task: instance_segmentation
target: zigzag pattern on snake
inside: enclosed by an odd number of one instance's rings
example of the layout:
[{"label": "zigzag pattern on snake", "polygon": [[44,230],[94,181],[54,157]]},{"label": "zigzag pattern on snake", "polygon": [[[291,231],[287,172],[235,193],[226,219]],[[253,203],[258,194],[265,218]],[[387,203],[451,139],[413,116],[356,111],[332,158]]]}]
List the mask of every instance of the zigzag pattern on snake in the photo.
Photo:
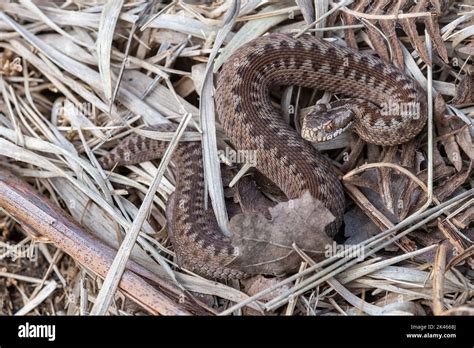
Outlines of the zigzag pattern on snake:
[{"label": "zigzag pattern on snake", "polygon": [[[297,39],[285,34],[271,34],[254,40],[240,47],[224,65],[218,77],[215,96],[218,118],[232,145],[239,150],[256,151],[256,169],[272,181],[291,199],[300,197],[307,190],[328,208],[336,218],[334,224],[326,231],[333,236],[342,223],[345,201],[342,186],[327,159],[316,150],[285,122],[279,110],[271,104],[270,91],[273,87],[295,85],[337,93],[352,98],[339,104],[335,117],[350,114],[354,131],[365,141],[380,145],[394,145],[408,141],[420,132],[426,121],[426,97],[419,85],[394,66],[376,57],[330,43],[309,35],[304,35]],[[240,278],[247,275],[245,269],[240,269],[232,264],[235,259],[241,257],[231,244],[230,240],[220,232],[211,208],[206,209],[201,142],[181,142],[172,158],[176,166],[176,191],[167,208],[168,230],[180,265],[201,275],[216,278]],[[156,158],[162,154],[168,144],[132,134],[100,160],[104,168],[135,163]],[[417,113],[386,112],[383,107],[389,105],[418,105]],[[158,127],[162,131],[172,131],[176,129],[176,125],[168,124]],[[326,125],[322,131],[332,129]]]}]

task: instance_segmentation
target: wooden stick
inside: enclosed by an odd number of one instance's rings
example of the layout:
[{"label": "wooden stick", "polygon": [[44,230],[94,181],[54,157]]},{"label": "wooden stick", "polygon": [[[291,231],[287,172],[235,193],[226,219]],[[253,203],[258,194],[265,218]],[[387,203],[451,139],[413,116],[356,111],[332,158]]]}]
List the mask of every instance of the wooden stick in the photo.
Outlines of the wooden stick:
[{"label": "wooden stick", "polygon": [[[81,264],[104,279],[112,263],[116,251],[88,233],[81,227],[67,214],[56,207],[46,198],[37,193],[26,183],[9,172],[0,169],[0,207],[24,226],[26,231],[32,231],[41,236],[48,238],[55,246],[68,254]],[[126,269],[118,287],[137,303],[153,314],[172,315],[186,315],[190,313],[158,290],[132,271]],[[142,267],[129,261],[129,268],[134,270]]]}]

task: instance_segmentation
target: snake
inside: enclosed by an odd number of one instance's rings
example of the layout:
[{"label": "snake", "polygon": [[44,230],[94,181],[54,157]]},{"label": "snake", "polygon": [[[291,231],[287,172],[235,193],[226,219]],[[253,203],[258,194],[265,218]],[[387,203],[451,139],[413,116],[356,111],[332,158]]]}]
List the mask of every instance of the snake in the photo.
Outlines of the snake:
[{"label": "snake", "polygon": [[[297,199],[307,191],[333,214],[334,220],[326,230],[327,235],[334,236],[342,225],[345,203],[343,187],[329,159],[315,149],[310,142],[330,140],[350,127],[362,140],[372,144],[387,146],[402,144],[414,138],[424,128],[427,118],[425,92],[418,83],[398,68],[376,56],[336,44],[306,33],[297,38],[289,34],[271,33],[247,42],[234,51],[223,65],[217,77],[214,95],[218,120],[233,147],[237,150],[253,151],[256,155],[255,168],[278,187],[290,199]],[[181,141],[172,156],[176,174],[176,184],[173,198],[168,200],[166,210],[167,228],[179,266],[206,277],[220,279],[243,278],[250,275],[244,267],[236,266],[235,260],[245,257],[220,230],[212,208],[208,207],[202,156],[202,143],[198,141]],[[271,91],[284,86],[299,86],[329,92],[341,97],[333,102],[314,105],[303,120],[301,134],[285,120],[280,109],[273,104]],[[133,133],[126,138],[99,160],[104,170],[119,165],[128,165],[158,158],[164,153],[168,143]],[[172,132],[177,129],[175,124],[169,123],[151,127],[157,131]]]}]

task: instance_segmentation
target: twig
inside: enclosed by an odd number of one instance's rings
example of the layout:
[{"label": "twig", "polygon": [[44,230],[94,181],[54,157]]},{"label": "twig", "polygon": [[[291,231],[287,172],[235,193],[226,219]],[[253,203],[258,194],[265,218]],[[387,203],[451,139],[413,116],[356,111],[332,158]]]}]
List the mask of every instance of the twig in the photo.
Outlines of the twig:
[{"label": "twig", "polygon": [[[13,216],[23,225],[27,227],[26,231],[34,231],[38,234],[46,237],[57,247],[63,250],[84,266],[104,278],[112,263],[114,250],[102,242],[88,234],[67,215],[49,202],[49,201],[32,190],[31,187],[12,174],[5,171],[0,171],[0,207]],[[143,306],[152,313],[173,314],[187,314],[188,312],[173,302],[154,288],[133,272],[126,271],[123,275],[120,285],[121,289],[131,297],[134,301]],[[172,289],[164,282],[160,282],[165,288]],[[133,269],[133,262],[129,264]],[[142,269],[138,265],[136,269]]]}]

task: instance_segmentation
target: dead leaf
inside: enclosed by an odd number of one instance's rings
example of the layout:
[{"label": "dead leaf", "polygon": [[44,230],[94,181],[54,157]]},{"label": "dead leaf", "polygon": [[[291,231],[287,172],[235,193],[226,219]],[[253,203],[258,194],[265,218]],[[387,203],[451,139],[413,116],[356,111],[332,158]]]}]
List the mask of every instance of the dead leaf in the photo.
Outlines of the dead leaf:
[{"label": "dead leaf", "polygon": [[[273,286],[282,281],[282,278],[276,277],[267,278],[261,275],[256,276],[252,277],[242,280],[242,284],[244,288],[244,291],[247,295],[252,296]],[[289,290],[290,286],[288,283],[263,296],[258,299],[262,302],[267,302]],[[244,316],[257,315],[262,315],[262,313],[252,308],[245,307],[242,312]],[[265,313],[265,315],[276,315],[276,312],[268,312],[270,313]]]},{"label": "dead leaf", "polygon": [[468,75],[464,75],[459,83],[456,87],[456,94],[452,101],[455,106],[460,107],[472,105],[474,104],[474,77]]},{"label": "dead leaf", "polygon": [[[283,280],[277,277],[267,278],[261,275],[258,275],[241,281],[244,286],[244,290],[247,295],[253,296],[260,292],[265,290],[277,284]],[[269,301],[282,294],[289,290],[289,285],[284,285],[265,295],[259,298],[259,301],[265,302]]]},{"label": "dead leaf", "polygon": [[238,248],[240,256],[232,262],[232,266],[236,266],[250,273],[281,275],[295,270],[302,261],[292,247],[294,243],[317,260],[324,258],[324,253],[327,247],[331,245],[332,239],[328,237],[325,231],[326,227],[335,220],[331,212],[318,200],[312,197],[309,192],[305,192],[301,198],[280,203],[269,210],[273,220],[269,220],[260,214],[240,214],[235,216],[230,220],[229,227],[232,232],[232,245]]},{"label": "dead leaf", "polygon": [[472,160],[474,160],[474,144],[468,127],[464,127],[461,131],[456,134],[456,140],[459,145],[466,155]]},{"label": "dead leaf", "polygon": [[344,216],[345,227],[344,234],[348,238],[344,244],[356,244],[360,243],[369,238],[380,233],[380,230],[358,206],[346,212]]}]

